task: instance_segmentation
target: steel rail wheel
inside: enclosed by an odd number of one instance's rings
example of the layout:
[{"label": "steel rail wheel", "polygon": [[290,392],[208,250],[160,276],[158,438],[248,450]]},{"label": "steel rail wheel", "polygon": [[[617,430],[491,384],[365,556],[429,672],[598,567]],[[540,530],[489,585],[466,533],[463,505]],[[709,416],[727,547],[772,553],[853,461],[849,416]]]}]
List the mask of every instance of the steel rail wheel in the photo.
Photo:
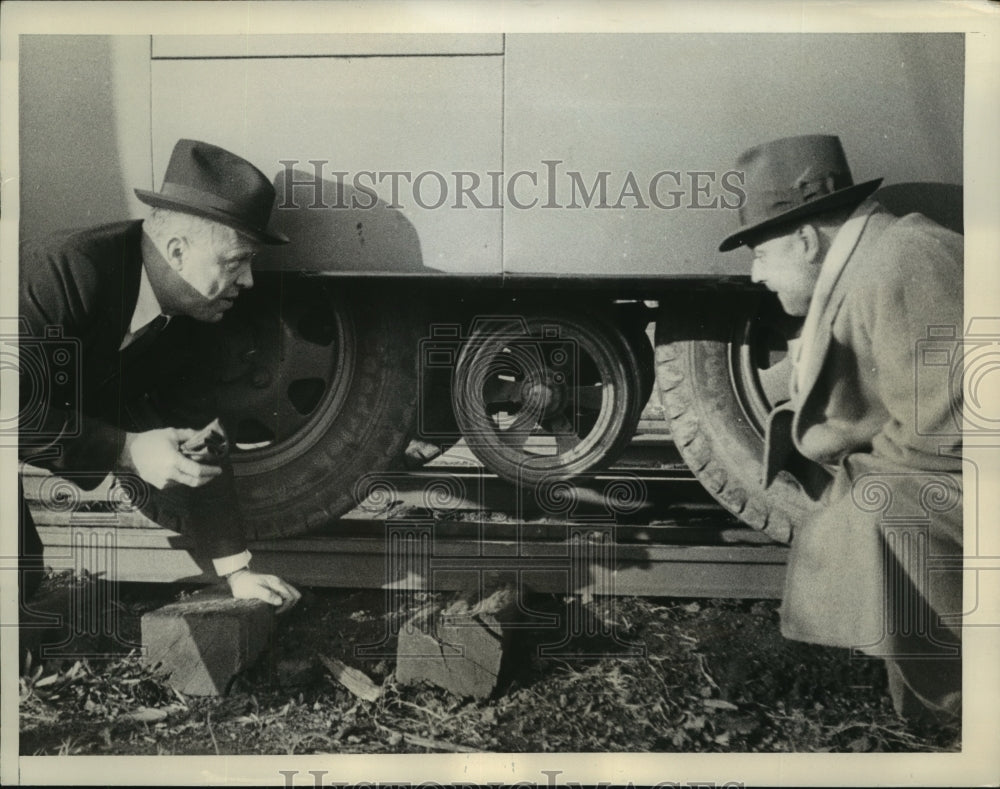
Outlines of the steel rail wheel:
[{"label": "steel rail wheel", "polygon": [[249,538],[263,538],[293,535],[324,525],[353,507],[355,484],[364,474],[384,469],[399,458],[416,415],[416,351],[420,327],[402,300],[369,292],[342,292],[342,286],[329,280],[260,275],[254,289],[244,293],[219,325],[209,327],[201,376],[210,376],[214,406],[229,433],[236,484]]},{"label": "steel rail wheel", "polygon": [[666,300],[661,303],[656,326],[656,349],[657,385],[675,443],[686,463],[713,497],[741,520],[780,541],[788,541],[793,525],[805,517],[812,503],[795,482],[782,474],[767,490],[762,486],[766,417],[773,407],[788,399],[791,366],[786,341],[791,323],[772,299],[713,295],[712,307],[700,300]]},{"label": "steel rail wheel", "polygon": [[552,478],[569,477],[612,462],[630,441],[643,406],[636,353],[619,328],[601,316],[576,314],[568,311],[526,316],[520,319],[502,318],[481,320],[474,326],[460,353],[453,380],[452,402],[456,420],[470,449],[488,469],[514,484],[533,486]]}]

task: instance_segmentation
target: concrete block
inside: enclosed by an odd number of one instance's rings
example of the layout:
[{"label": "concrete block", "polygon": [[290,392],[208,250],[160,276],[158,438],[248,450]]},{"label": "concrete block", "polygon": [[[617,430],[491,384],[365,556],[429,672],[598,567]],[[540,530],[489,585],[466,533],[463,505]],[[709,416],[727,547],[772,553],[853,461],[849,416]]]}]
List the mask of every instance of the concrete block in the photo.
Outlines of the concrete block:
[{"label": "concrete block", "polygon": [[261,600],[234,600],[226,587],[213,587],[199,591],[187,598],[147,613],[141,619],[141,630],[146,664],[153,666],[158,664],[169,673],[171,685],[183,694],[212,696],[225,694],[234,677],[252,665],[270,645],[274,626],[274,608]]},{"label": "concrete block", "polygon": [[484,594],[461,593],[445,604],[432,604],[422,609],[404,625],[399,634],[397,652],[396,678],[402,685],[425,681],[443,688],[460,697],[487,698],[496,687],[505,646],[509,641],[512,628],[518,621],[520,610],[516,588],[506,585],[487,590]]}]

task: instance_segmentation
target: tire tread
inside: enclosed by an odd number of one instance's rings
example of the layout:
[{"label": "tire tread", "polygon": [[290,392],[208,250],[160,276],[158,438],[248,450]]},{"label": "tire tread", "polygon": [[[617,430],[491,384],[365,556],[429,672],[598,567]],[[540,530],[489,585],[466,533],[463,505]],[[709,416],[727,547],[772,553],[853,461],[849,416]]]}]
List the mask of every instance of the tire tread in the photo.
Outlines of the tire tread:
[{"label": "tire tread", "polygon": [[[692,305],[662,305],[657,319],[655,356],[657,382],[666,418],[679,453],[708,492],[726,509],[752,527],[781,542],[789,541],[792,525],[803,516],[808,507],[790,486],[775,486],[766,491],[761,484],[754,485],[761,476],[763,457],[763,441],[759,440],[759,458],[751,463],[736,457],[735,444],[747,445],[750,432],[744,419],[735,417],[727,421],[727,399],[735,399],[725,362],[725,334],[716,326],[699,330],[699,324],[709,312]],[[738,318],[740,312],[723,306],[716,314]],[[706,381],[696,380],[700,372]]]}]

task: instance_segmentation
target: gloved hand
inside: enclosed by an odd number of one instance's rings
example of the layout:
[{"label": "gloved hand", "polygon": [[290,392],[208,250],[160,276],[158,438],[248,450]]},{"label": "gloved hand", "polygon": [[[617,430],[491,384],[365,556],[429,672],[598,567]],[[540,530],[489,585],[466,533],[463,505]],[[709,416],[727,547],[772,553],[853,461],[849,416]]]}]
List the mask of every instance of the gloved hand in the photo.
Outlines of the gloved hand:
[{"label": "gloved hand", "polygon": [[214,479],[223,472],[219,465],[198,462],[185,456],[180,450],[180,446],[196,434],[195,430],[183,428],[163,428],[139,433],[126,433],[124,445],[119,458],[119,466],[135,473],[145,481],[159,489],[179,484],[191,487],[201,487]]},{"label": "gloved hand", "polygon": [[277,576],[258,573],[253,571],[248,568],[244,568],[226,576],[233,597],[237,599],[259,599],[278,607],[276,613],[282,613],[296,604],[301,597],[300,592]]}]

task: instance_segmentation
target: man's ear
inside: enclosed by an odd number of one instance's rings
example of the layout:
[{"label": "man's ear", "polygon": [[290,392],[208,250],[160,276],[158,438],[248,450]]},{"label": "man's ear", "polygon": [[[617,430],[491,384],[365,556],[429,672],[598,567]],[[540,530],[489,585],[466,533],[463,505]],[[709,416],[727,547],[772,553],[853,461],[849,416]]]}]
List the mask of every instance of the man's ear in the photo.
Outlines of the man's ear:
[{"label": "man's ear", "polygon": [[809,224],[804,224],[799,227],[796,234],[804,249],[806,259],[809,264],[814,264],[821,261],[822,240],[818,229],[815,225]]},{"label": "man's ear", "polygon": [[170,266],[177,272],[182,271],[184,264],[184,259],[187,249],[187,243],[185,239],[181,237],[171,237],[166,244],[166,258]]}]

